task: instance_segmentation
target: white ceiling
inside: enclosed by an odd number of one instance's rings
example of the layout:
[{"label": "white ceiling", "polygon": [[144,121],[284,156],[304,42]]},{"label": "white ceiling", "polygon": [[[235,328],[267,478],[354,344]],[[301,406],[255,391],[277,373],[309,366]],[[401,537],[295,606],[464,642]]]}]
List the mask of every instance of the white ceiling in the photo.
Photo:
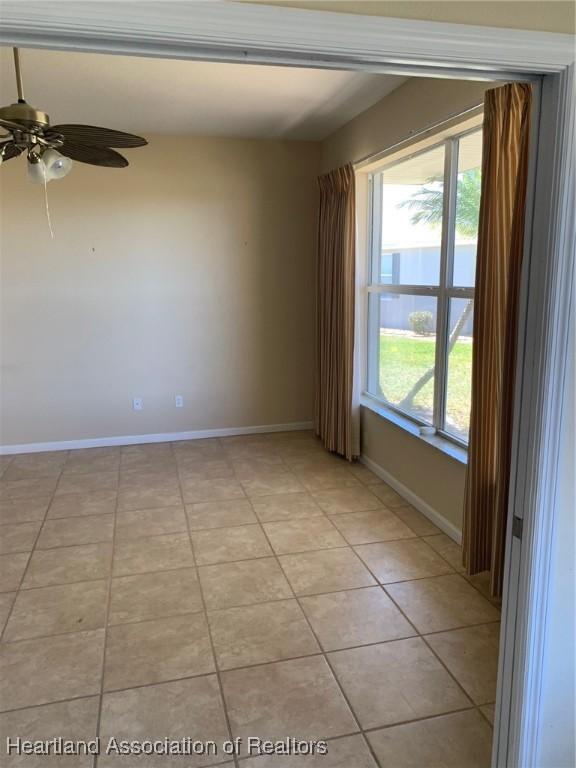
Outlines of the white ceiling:
[{"label": "white ceiling", "polygon": [[[72,122],[93,124],[141,134],[154,133],[321,140],[399,86],[406,78],[368,73],[283,67],[199,62],[36,50],[22,50],[21,56],[25,98],[29,103],[49,113],[52,124]],[[16,100],[12,50],[4,47],[0,52],[0,102],[3,106]]]}]

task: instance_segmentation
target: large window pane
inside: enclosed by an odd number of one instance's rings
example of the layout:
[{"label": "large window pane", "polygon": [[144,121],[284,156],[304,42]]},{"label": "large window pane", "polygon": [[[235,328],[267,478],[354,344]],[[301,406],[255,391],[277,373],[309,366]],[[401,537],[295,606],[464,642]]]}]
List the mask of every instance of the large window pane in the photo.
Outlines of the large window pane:
[{"label": "large window pane", "polygon": [[475,283],[475,273],[481,180],[482,132],[478,131],[459,140],[457,192],[455,222],[454,265],[453,284],[459,287],[473,287]]},{"label": "large window pane", "polygon": [[437,285],[439,281],[443,207],[444,145],[385,169],[380,176],[381,208],[381,225],[379,269],[373,276],[374,282],[385,284],[424,285]]},{"label": "large window pane", "polygon": [[369,311],[370,337],[369,344],[370,348],[368,380],[370,393],[425,422],[432,423],[434,395],[434,369],[436,345],[436,323],[437,301],[435,297],[392,294],[381,294],[371,293]]},{"label": "large window pane", "polygon": [[449,337],[445,426],[445,431],[464,441],[468,442],[471,399],[472,342],[473,316],[473,299],[450,299],[449,318]]}]

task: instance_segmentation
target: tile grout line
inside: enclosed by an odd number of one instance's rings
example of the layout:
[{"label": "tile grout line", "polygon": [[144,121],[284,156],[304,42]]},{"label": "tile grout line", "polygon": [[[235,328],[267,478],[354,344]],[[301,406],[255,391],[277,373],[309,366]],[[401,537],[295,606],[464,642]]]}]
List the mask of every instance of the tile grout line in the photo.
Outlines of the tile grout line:
[{"label": "tile grout line", "polygon": [[31,709],[37,709],[55,704],[63,704],[63,703],[79,701],[85,699],[94,699],[99,698],[100,694],[98,693],[93,693],[89,694],[85,694],[64,699],[58,699],[37,703],[31,704],[24,706],[6,710],[0,710],[0,715],[6,715],[18,712],[22,712]]},{"label": "tile grout line", "polygon": [[[361,560],[371,575],[381,587],[389,598],[404,617],[407,622],[415,629],[416,635],[422,639],[422,640],[456,684],[466,698],[470,701],[473,706],[476,706],[461,684],[439,656],[425,639],[416,626],[409,618],[392,596],[379,581],[368,565]],[[448,562],[448,566],[456,573],[455,569]],[[326,659],[331,669],[332,667],[327,656]],[[336,679],[336,673],[332,670],[334,676]],[[354,552],[352,545],[350,547]],[[353,552],[358,557],[357,553]],[[421,539],[423,537],[417,537]]]},{"label": "tile grout line", "polygon": [[[111,624],[107,623],[107,627],[123,627],[137,625],[157,621],[169,620],[187,616],[196,616],[201,613],[205,613],[207,618],[213,614],[250,607],[269,605],[296,600],[295,596],[249,604],[245,604],[216,609],[201,609],[194,611],[188,611],[149,618]],[[413,634],[401,637],[333,648],[326,648],[320,643],[321,653],[337,653],[342,651],[355,650],[417,637],[427,637],[469,629],[499,624],[499,621],[491,621],[472,625],[463,625],[445,630],[439,630],[421,635],[415,630]],[[12,645],[17,643],[51,638],[97,631],[104,629],[104,625],[90,629],[74,629],[64,632],[60,632],[42,635],[35,635],[3,641],[2,645]],[[381,585],[374,585],[328,593],[321,593],[313,596],[320,596],[338,594],[345,592],[372,589],[382,590]],[[259,662],[222,669],[223,672],[240,669],[246,669],[255,666],[263,666],[276,662]],[[285,658],[291,660],[318,655],[318,653],[309,653]],[[186,677],[195,677],[207,674],[202,672],[195,675],[189,675]],[[297,599],[305,599],[310,596],[306,595]],[[482,706],[494,702],[485,702]],[[143,687],[136,684],[134,687]],[[99,581],[107,581],[105,578]]]},{"label": "tile grout line", "polygon": [[0,635],[0,644],[3,641],[4,635],[10,621],[20,592],[31,562],[33,554],[46,521],[49,508],[53,500],[59,480],[66,462],[68,459],[69,451],[66,451],[64,460],[59,474],[56,479],[53,492],[46,507],[42,521],[35,538],[33,546],[28,555],[26,565],[21,575],[18,586],[14,592],[14,597],[9,611]]},{"label": "tile grout line", "polygon": [[[326,664],[341,696],[345,703],[353,719],[364,742],[377,765],[379,764],[371,745],[365,735],[358,716],[353,708],[349,699],[344,690],[342,685],[329,661],[328,655],[325,651],[322,644],[309,619],[290,581],[281,564],[277,555],[275,555],[277,564],[290,588],[303,617],[306,622],[311,633],[321,651],[321,656]],[[266,532],[263,527],[264,535],[268,538]],[[270,540],[269,545],[272,546]]]},{"label": "tile grout line", "polygon": [[[462,576],[471,587],[486,600],[492,604],[497,610],[501,611],[500,603],[494,602],[494,598],[488,596],[482,592],[480,588],[477,587],[475,583],[469,581],[469,576],[466,572],[462,573],[452,566],[458,575]],[[450,565],[452,565],[446,557],[436,550],[433,550]],[[424,539],[428,537],[422,537]],[[433,547],[430,548],[434,549]]]},{"label": "tile grout line", "polygon": [[[474,583],[470,581],[466,578],[467,574],[459,572],[448,559],[440,552],[431,547],[436,553],[439,556],[452,567],[454,571],[465,578],[466,580],[483,598],[497,607],[499,606],[494,604],[491,597],[487,597]],[[435,536],[444,536],[450,539],[451,542],[461,549],[462,547],[455,542],[454,542],[442,531],[438,528],[438,533],[428,534],[416,534],[420,539],[425,541],[427,538]],[[397,508],[401,508],[407,506],[413,508],[411,504],[406,499],[406,503],[398,506]],[[360,479],[360,482],[364,485],[370,490],[370,485]],[[396,507],[388,507],[393,513]],[[404,523],[409,527],[410,527],[408,523]],[[414,510],[417,512],[419,510]],[[387,506],[389,505],[384,505]],[[389,582],[392,583],[394,582]]]},{"label": "tile grout line", "polygon": [[[427,715],[413,719],[375,726],[361,730],[352,731],[334,736],[325,737],[326,740],[332,741],[375,732],[400,726],[439,718],[449,715],[477,710],[481,711],[482,707],[494,706],[494,702],[476,704],[433,715]],[[31,705],[10,710],[1,710],[0,714],[10,714],[57,704],[79,701],[85,699],[94,699],[99,698],[99,694],[86,694],[79,696]],[[132,690],[138,690],[181,681],[212,677],[214,672],[171,679],[166,681],[149,683],[122,689],[115,689],[109,693],[119,693]],[[239,758],[240,762],[247,760],[248,756]],[[266,664],[280,663],[284,660],[269,662]],[[325,655],[320,653],[314,656],[321,656]],[[300,659],[309,657],[296,657]],[[487,724],[491,725],[489,719]]]},{"label": "tile grout line", "polygon": [[484,718],[490,727],[493,729],[493,723],[488,716],[483,710],[484,707],[492,706],[495,709],[496,702],[492,702],[490,703],[489,703],[477,705],[477,708],[479,712]]},{"label": "tile grout line", "polygon": [[[347,706],[350,713],[360,732],[362,731],[359,721],[345,694],[339,681],[336,677],[334,673],[317,635],[300,603],[291,583],[283,569],[278,556],[274,549],[263,524],[260,521],[260,526],[263,534],[266,539],[271,550],[277,565],[284,577],[305,621],[321,652],[319,656],[324,659],[342,697]],[[249,502],[257,518],[256,511],[251,497],[248,497]],[[370,752],[375,759],[371,746],[368,743],[367,739],[363,736],[364,740],[367,745]],[[227,707],[226,701],[225,706]]]},{"label": "tile grout line", "polygon": [[[432,715],[428,715],[421,717],[412,719],[369,728],[365,732],[369,734],[384,730],[390,729],[398,726],[402,726],[420,722],[432,720],[464,712],[471,712],[480,709],[480,706],[487,706],[485,705],[474,705],[463,707],[459,707],[445,712]],[[464,765],[462,768],[466,768]]]},{"label": "tile grout line", "polygon": [[[464,695],[473,706],[475,705],[471,698],[467,693],[461,684],[456,678],[443,661],[425,639],[414,622],[411,621],[408,616],[390,593],[386,589],[384,585],[380,585],[386,594],[406,620],[415,630],[418,637],[420,637],[427,647],[453,680]],[[363,563],[372,576],[379,585],[380,583],[369,566],[362,561]],[[457,576],[456,572],[449,562],[448,565]]]},{"label": "tile grout line", "polygon": [[[366,737],[371,734],[380,731],[427,721],[433,720],[452,715],[467,712],[471,712],[480,708],[477,706],[471,706],[454,709],[447,712],[434,715],[430,715],[412,719],[369,728],[362,731],[354,731],[345,733],[337,736],[320,737],[316,740],[324,740],[330,742],[341,740],[354,737],[363,737],[365,743],[366,743],[370,753],[374,758],[377,766],[382,765],[376,758],[369,741]],[[250,759],[254,759],[254,756],[243,756],[239,758],[240,766]],[[390,768],[387,766],[382,766],[382,768]],[[488,705],[479,705],[483,707]],[[208,768],[217,768],[211,766]],[[427,765],[426,768],[432,768]]]},{"label": "tile grout line", "polygon": [[[16,552],[2,553],[5,554],[25,554],[35,552],[50,552],[61,549],[68,549],[76,547],[92,546],[110,543],[110,539],[99,539],[101,540],[72,544],[63,544],[58,546],[46,547],[40,547],[34,546],[33,550],[28,550]],[[88,516],[80,516],[82,517],[64,518],[58,518],[58,520],[80,520]],[[107,513],[101,516],[110,517],[114,517],[113,513]],[[52,519],[47,519],[45,522],[49,523]]]},{"label": "tile grout line", "polygon": [[[179,504],[144,506],[140,505],[131,509],[120,510],[116,514],[121,517],[125,515],[135,514],[144,512],[177,510],[186,511],[186,507],[210,503],[242,501],[252,497],[258,500],[279,495],[308,495],[313,498],[312,493],[305,491],[293,491],[284,493],[250,496],[244,490],[245,496],[241,498],[235,497],[212,501],[186,502]],[[309,520],[320,517],[328,519],[335,525],[332,519],[347,515],[358,515],[370,512],[378,512],[385,511],[394,515],[399,521],[403,522],[391,509],[385,506],[367,509],[336,513],[327,512],[318,505],[318,513],[299,518],[292,519]],[[47,517],[47,522],[59,520],[82,520],[96,517],[113,516],[114,512],[95,512],[84,514],[71,514]],[[14,522],[0,522],[0,532],[3,527],[32,525],[43,522],[41,518]],[[193,532],[205,530],[215,530],[230,527],[240,527],[246,525],[255,525],[255,522],[217,525],[193,529]],[[258,523],[264,524],[285,523],[291,522],[292,518],[283,518],[263,520],[254,512]],[[14,554],[24,552],[29,550],[20,550],[0,553],[4,554]],[[433,536],[423,536],[412,531],[415,536],[406,538],[418,537],[425,539]],[[145,538],[151,536],[165,534],[145,534],[136,538]],[[207,478],[213,480],[232,479],[228,477]],[[52,549],[70,545],[60,545],[56,547],[47,547],[44,549]],[[365,542],[362,544],[378,543],[380,540],[372,542]],[[109,491],[117,496],[119,491]],[[84,493],[96,493],[99,491],[88,491]],[[445,559],[441,554],[437,551],[437,554]]]},{"label": "tile grout line", "polygon": [[[234,738],[227,706],[216,652],[210,624],[207,613],[206,602],[201,580],[196,562],[193,540],[189,524],[188,516],[185,511],[186,522],[188,531],[188,537],[192,555],[195,566],[199,592],[203,608],[203,615],[206,625],[218,687],[229,738]],[[183,503],[184,499],[182,485],[179,474],[178,476],[179,488]],[[238,767],[238,760],[236,755],[232,755],[233,765]],[[175,450],[172,446],[172,454]]]},{"label": "tile grout line", "polygon": [[[434,551],[437,555],[443,559],[453,570],[464,578],[467,582],[471,586],[486,600],[499,609],[498,605],[493,603],[491,598],[486,596],[474,583],[470,581],[466,578],[467,574],[463,574],[458,571],[448,559],[442,553],[437,551],[429,544],[428,544]],[[418,538],[424,541],[428,538],[434,536],[447,536],[439,529],[437,530],[440,532],[433,534],[417,534]],[[406,502],[406,505],[398,505],[401,506],[406,506],[413,507],[409,502]],[[453,542],[457,547],[462,548],[461,545],[456,544],[456,542]],[[361,479],[360,482],[366,485]],[[401,583],[399,582],[388,582],[391,583]],[[394,508],[390,508],[393,513]],[[408,523],[404,523],[409,527],[410,527]],[[361,545],[355,545],[358,546],[363,546]],[[450,539],[451,543],[453,541]]]},{"label": "tile grout line", "polygon": [[4,456],[1,458],[8,458],[8,460],[4,465],[4,461],[0,466],[2,467],[0,471],[0,480],[3,479],[5,473],[12,463],[15,457],[15,455],[10,455],[12,456]]},{"label": "tile grout line", "polygon": [[[385,585],[380,585],[385,593],[408,622],[415,630],[418,637],[424,642],[426,646],[449,675],[473,707],[478,708],[479,706],[473,700],[456,677],[437,653],[426,640],[425,635],[420,632],[415,624],[411,621],[407,615],[389,592],[385,589]],[[374,574],[367,564],[365,564],[372,576],[376,578]],[[452,565],[446,561],[448,565],[452,568],[454,574],[458,575]],[[444,631],[454,631],[452,630],[441,630]],[[470,625],[467,626],[458,628],[465,628]]]},{"label": "tile grout line", "polygon": [[[91,584],[108,581],[109,577],[115,580],[130,578],[136,578],[157,573],[172,573],[184,570],[193,570],[197,571],[201,568],[251,562],[255,560],[275,559],[273,554],[265,556],[237,561],[227,561],[201,566],[186,566],[178,568],[141,572],[117,576],[108,576],[97,578],[84,579],[25,587],[21,586],[17,593],[22,592],[26,593],[44,589],[72,586],[80,584]],[[383,584],[379,582],[375,584],[299,595],[299,598],[305,598],[378,588],[384,591],[386,586],[430,579],[449,575],[462,575],[455,573],[449,573],[434,577],[422,577]],[[415,633],[424,636],[431,636],[473,627],[485,626],[495,624],[500,624],[500,619],[490,619],[471,623],[461,624],[445,629],[422,632],[415,631]],[[94,631],[82,628],[61,632],[49,633],[45,635],[35,635],[2,642],[11,643],[27,640],[60,636],[79,632]],[[205,609],[207,614],[244,607],[248,604],[230,605],[223,608]],[[262,605],[282,602],[289,598],[279,598],[260,601],[256,603],[247,605]],[[193,615],[202,611],[185,611],[164,616],[161,618],[175,618],[182,615]],[[121,626],[149,621],[154,619],[143,619],[135,621],[118,622],[107,626]],[[315,550],[310,553],[321,553],[334,550],[326,548],[321,550]],[[376,643],[366,643],[358,646],[347,646],[346,649],[371,645]],[[362,560],[368,571],[372,574],[370,568]],[[387,596],[395,602],[386,590]],[[109,574],[112,569],[112,563],[110,563]],[[11,594],[11,590],[3,594]],[[295,554],[310,554],[307,552]]]},{"label": "tile grout line", "polygon": [[[465,690],[461,683],[457,679],[453,673],[426,640],[424,635],[421,633],[413,622],[409,622],[414,626],[417,631],[419,636],[433,655],[453,680],[464,695],[469,700],[473,706],[476,706],[471,697]],[[383,587],[385,592],[405,618],[409,621],[408,617],[390,593]],[[454,631],[452,630],[443,630],[446,631]],[[464,628],[463,626],[458,628]]]},{"label": "tile grout line", "polygon": [[[102,668],[101,673],[99,703],[95,727],[96,738],[101,739],[101,731],[106,665],[106,661],[108,634],[108,620],[110,611],[112,595],[113,575],[115,549],[116,527],[116,515],[118,511],[121,464],[121,450],[120,455],[117,472],[117,486],[115,506],[112,516],[112,531],[110,568],[108,578],[108,585],[106,602],[104,616],[104,638],[102,656]],[[98,768],[100,754],[95,754],[93,758],[93,768]]]},{"label": "tile grout line", "polygon": [[0,520],[0,532],[5,526],[16,525],[20,525],[34,523],[42,523],[46,514],[49,505],[51,501],[52,497],[48,496],[39,496],[35,497],[29,497],[22,499],[0,499],[0,506],[3,502],[7,502],[11,503],[20,501],[29,502],[41,502],[46,503],[46,512],[43,513],[38,517],[31,519],[12,521],[5,522]]}]

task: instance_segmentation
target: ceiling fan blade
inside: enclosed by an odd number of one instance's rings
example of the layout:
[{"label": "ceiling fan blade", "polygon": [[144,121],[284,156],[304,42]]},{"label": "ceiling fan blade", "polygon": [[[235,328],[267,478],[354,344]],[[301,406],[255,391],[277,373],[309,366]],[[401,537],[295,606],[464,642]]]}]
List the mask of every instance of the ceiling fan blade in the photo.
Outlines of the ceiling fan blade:
[{"label": "ceiling fan blade", "polygon": [[56,133],[61,134],[65,140],[86,144],[93,146],[99,146],[121,148],[133,148],[146,145],[147,141],[143,138],[127,133],[111,129],[87,125],[69,124],[51,126],[45,133],[45,135]]},{"label": "ceiling fan blade", "polygon": [[2,156],[2,161],[4,162],[10,159],[14,158],[18,156],[24,151],[23,148],[17,146],[11,142],[6,142],[0,146],[0,152]]},{"label": "ceiling fan blade", "polygon": [[109,148],[105,147],[93,146],[65,140],[62,146],[59,147],[57,151],[61,154],[73,160],[89,164],[105,167],[126,167],[129,163],[122,155]]}]

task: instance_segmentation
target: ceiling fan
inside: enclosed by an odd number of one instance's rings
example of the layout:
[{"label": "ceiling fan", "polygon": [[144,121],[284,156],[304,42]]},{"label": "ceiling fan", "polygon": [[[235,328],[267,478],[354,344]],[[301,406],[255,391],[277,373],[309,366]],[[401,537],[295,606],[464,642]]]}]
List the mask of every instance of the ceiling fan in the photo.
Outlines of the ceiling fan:
[{"label": "ceiling fan", "polygon": [[0,164],[26,152],[29,175],[33,181],[41,183],[65,176],[71,170],[72,160],[104,167],[124,167],[128,165],[128,160],[112,148],[133,148],[147,145],[146,139],[125,132],[94,126],[74,124],[51,125],[47,114],[29,105],[24,99],[19,54],[19,49],[13,48],[18,102],[0,109],[0,125],[7,133],[0,136]]}]

